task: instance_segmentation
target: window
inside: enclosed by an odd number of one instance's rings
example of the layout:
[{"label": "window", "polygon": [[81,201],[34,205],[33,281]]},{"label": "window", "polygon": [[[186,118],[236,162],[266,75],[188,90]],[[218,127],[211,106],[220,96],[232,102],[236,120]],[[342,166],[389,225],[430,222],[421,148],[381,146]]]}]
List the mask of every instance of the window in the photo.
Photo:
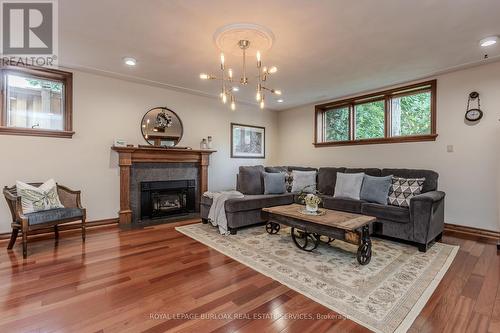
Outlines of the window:
[{"label": "window", "polygon": [[380,92],[316,106],[315,147],[338,145],[349,145],[425,141],[433,141],[437,138],[436,127],[436,112],[435,108],[436,92],[436,80]]},{"label": "window", "polygon": [[71,111],[72,73],[50,69],[25,67],[9,67],[1,70],[1,98],[2,96],[0,134],[26,135],[58,137],[72,137],[72,115]]}]

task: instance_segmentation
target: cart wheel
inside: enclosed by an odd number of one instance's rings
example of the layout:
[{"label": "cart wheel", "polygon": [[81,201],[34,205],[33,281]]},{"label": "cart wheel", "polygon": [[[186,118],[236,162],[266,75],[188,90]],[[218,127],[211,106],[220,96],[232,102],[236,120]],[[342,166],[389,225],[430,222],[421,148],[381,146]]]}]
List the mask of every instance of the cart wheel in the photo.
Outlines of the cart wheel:
[{"label": "cart wheel", "polygon": [[266,231],[270,234],[277,234],[279,232],[280,228],[280,224],[272,222],[268,222],[266,225]]},{"label": "cart wheel", "polygon": [[291,232],[292,239],[297,247],[303,250],[308,252],[312,251],[318,247],[320,241],[319,238],[315,237],[315,235],[304,231],[293,228],[292,227]]},{"label": "cart wheel", "polygon": [[372,244],[364,243],[359,246],[357,253],[357,259],[358,263],[362,265],[366,265],[370,262],[372,254],[371,245]]}]

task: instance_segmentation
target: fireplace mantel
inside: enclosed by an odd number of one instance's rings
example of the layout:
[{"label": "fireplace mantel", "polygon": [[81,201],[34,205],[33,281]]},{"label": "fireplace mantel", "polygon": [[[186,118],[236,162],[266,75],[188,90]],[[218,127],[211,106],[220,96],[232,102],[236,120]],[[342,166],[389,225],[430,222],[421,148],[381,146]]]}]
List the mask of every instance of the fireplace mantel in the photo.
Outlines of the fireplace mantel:
[{"label": "fireplace mantel", "polygon": [[209,156],[216,151],[214,150],[180,149],[174,149],[150,147],[114,147],[110,148],[119,154],[120,180],[120,202],[119,221],[121,226],[129,226],[132,221],[132,212],[130,202],[130,169],[133,163],[196,163],[199,168],[199,193],[201,195],[208,190],[208,174]]}]

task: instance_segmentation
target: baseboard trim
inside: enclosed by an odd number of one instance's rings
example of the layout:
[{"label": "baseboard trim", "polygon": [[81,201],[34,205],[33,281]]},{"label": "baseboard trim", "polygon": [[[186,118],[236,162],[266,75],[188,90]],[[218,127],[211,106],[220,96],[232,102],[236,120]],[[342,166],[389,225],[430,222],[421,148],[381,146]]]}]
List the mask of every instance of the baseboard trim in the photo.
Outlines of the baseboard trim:
[{"label": "baseboard trim", "polygon": [[[89,229],[97,227],[107,226],[115,224],[118,224],[120,218],[113,218],[91,221],[86,221],[86,228]],[[59,231],[64,231],[80,229],[80,224],[68,223],[59,226]],[[28,234],[29,236],[34,235],[46,234],[53,233],[53,228],[41,229],[33,231]],[[0,241],[10,239],[11,232],[7,232],[5,233],[0,233]],[[22,236],[17,236],[20,237]]]},{"label": "baseboard trim", "polygon": [[444,228],[445,232],[451,232],[464,235],[481,237],[489,239],[498,240],[500,239],[500,232],[471,227],[452,224],[445,223]]}]

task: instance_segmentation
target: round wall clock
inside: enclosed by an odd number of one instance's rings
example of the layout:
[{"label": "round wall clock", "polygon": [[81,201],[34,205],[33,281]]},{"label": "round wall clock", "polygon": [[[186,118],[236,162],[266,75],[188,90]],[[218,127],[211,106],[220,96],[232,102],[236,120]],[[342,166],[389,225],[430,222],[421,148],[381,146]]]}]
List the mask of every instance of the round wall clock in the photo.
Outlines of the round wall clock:
[{"label": "round wall clock", "polygon": [[[474,122],[478,121],[483,117],[483,113],[480,108],[480,104],[479,93],[477,92],[471,92],[468,99],[467,110],[465,114],[465,119],[469,121]],[[477,100],[477,108],[470,108],[470,103],[474,101]]]}]

